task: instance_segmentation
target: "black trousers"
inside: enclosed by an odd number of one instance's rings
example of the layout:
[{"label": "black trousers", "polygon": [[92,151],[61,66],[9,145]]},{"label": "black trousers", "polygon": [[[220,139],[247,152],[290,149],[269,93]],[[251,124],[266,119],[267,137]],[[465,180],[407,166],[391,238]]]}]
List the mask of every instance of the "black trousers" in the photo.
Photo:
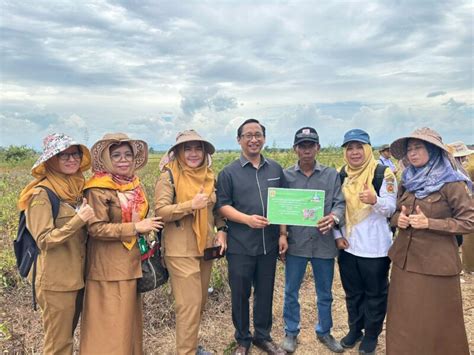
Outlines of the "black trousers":
[{"label": "black trousers", "polygon": [[390,265],[390,260],[388,257],[370,258],[359,257],[341,250],[338,259],[341,280],[346,296],[346,304],[348,313],[349,331],[359,331],[365,329],[365,336],[376,338],[381,333],[387,308],[388,284],[388,273]]},{"label": "black trousers", "polygon": [[253,298],[253,315],[254,335],[253,339],[271,341],[272,313],[273,294],[277,256],[277,252],[275,251],[265,255],[254,256],[235,254],[227,254],[228,266],[229,282],[231,290],[232,314],[232,318],[235,329],[235,338],[238,344],[246,347],[250,347],[252,341],[252,337],[249,328],[249,302],[252,285],[254,289]]}]

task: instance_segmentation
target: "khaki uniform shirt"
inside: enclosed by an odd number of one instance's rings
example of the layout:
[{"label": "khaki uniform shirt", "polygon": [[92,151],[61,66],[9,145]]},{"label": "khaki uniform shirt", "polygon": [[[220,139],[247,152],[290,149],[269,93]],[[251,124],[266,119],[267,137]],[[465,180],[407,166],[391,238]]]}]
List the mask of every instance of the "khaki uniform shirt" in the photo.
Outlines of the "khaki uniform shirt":
[{"label": "khaki uniform shirt", "polygon": [[[194,216],[191,200],[181,203],[177,203],[174,187],[171,183],[168,171],[161,174],[155,188],[155,215],[163,218],[165,224],[162,243],[164,254],[167,256],[181,257],[186,256],[202,256],[198,249],[196,237],[192,228],[192,224]],[[214,191],[210,197],[210,204],[208,204],[208,233],[206,247],[212,247],[215,235],[214,226],[220,227],[225,225],[225,220],[216,213],[218,212],[213,211],[216,200],[216,195]]]},{"label": "khaki uniform shirt", "polygon": [[86,279],[101,281],[119,281],[135,279],[142,277],[140,253],[138,247],[138,242],[133,246],[132,250],[128,250],[121,241],[130,242],[132,239],[137,237],[133,222],[122,223],[122,214],[120,202],[116,191],[108,189],[96,188],[90,188],[85,191],[85,196],[89,204],[93,209],[96,217],[88,222],[88,229],[89,235],[86,274]]},{"label": "khaki uniform shirt", "polygon": [[[60,202],[58,216],[54,222],[52,214],[52,207],[46,191],[41,188],[36,188],[33,194],[26,212],[26,225],[36,242],[40,251],[37,261],[36,285],[44,290],[57,291],[71,291],[78,290],[84,287],[84,271],[86,248],[86,231],[85,224],[76,213],[74,208],[66,203]],[[29,276],[31,282],[33,266]]]},{"label": "khaki uniform shirt", "polygon": [[404,229],[398,229],[398,235],[388,254],[394,264],[407,271],[430,275],[451,276],[459,274],[461,270],[461,263],[455,238],[455,234],[466,234],[474,231],[474,207],[471,194],[464,182],[446,183],[440,190],[431,194],[423,199],[417,199],[414,194],[400,189],[401,193],[397,202],[397,210],[391,220],[392,226],[397,224],[402,205],[406,207],[408,214],[416,213],[415,209],[418,204],[422,212],[428,217],[429,223],[428,229],[415,229],[411,227]]}]

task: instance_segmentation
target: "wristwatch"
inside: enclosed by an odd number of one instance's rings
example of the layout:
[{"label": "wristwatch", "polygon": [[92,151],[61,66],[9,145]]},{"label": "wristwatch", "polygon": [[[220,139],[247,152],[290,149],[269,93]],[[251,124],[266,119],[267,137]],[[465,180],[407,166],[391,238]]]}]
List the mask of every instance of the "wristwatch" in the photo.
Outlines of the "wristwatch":
[{"label": "wristwatch", "polygon": [[340,220],[335,214],[331,214],[332,217],[335,223],[335,225],[339,225],[340,221]]},{"label": "wristwatch", "polygon": [[226,233],[227,233],[228,229],[228,226],[226,225],[220,227],[219,228],[218,226],[217,231],[222,231]]}]

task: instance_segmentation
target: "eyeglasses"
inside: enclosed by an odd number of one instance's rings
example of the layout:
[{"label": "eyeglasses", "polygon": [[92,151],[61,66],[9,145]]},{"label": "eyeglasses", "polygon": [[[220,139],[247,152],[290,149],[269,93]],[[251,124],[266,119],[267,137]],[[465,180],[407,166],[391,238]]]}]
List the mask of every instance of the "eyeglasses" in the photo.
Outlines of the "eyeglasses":
[{"label": "eyeglasses", "polygon": [[134,157],[133,153],[132,152],[128,152],[124,154],[123,155],[119,153],[113,153],[110,157],[113,162],[118,162],[123,159],[126,161],[133,161]]},{"label": "eyeglasses", "polygon": [[263,138],[265,136],[262,133],[258,132],[254,134],[249,133],[243,134],[242,133],[241,138],[245,138],[244,139],[249,141],[253,139],[251,138],[256,138],[254,139],[259,140]]},{"label": "eyeglasses", "polygon": [[62,161],[68,161],[72,156],[73,160],[80,160],[82,157],[82,152],[79,152],[67,153],[62,152],[57,154],[58,159]]}]

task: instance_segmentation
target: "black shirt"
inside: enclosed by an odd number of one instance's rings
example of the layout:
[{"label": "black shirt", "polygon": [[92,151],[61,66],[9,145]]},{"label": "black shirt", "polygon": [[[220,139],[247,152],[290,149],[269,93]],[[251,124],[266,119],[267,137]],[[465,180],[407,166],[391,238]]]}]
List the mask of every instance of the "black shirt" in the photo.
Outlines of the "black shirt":
[{"label": "black shirt", "polygon": [[[217,209],[223,206],[230,205],[240,212],[250,215],[266,216],[268,187],[288,187],[282,168],[277,162],[262,156],[258,170],[242,154],[239,159],[226,166],[219,174],[217,185]],[[260,229],[251,228],[247,225],[227,220],[228,232],[227,237],[228,253],[249,255],[254,256],[278,251],[279,225],[273,225]]]}]

